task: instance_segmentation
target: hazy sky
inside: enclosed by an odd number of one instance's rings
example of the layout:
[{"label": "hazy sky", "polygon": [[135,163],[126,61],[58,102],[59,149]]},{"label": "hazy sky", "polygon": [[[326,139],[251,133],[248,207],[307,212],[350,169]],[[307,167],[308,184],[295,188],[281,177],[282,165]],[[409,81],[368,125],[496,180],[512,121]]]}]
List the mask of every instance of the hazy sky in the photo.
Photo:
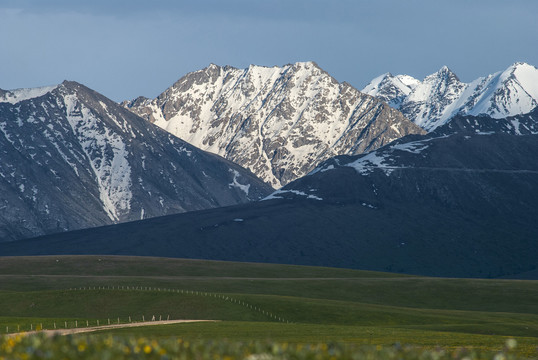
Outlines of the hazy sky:
[{"label": "hazy sky", "polygon": [[532,0],[231,0],[116,0],[0,0],[0,88],[7,89],[57,84],[66,79],[78,81],[117,101],[140,96],[155,97],[186,73],[203,68],[212,63],[243,68],[251,64],[270,66],[313,60],[340,81],[346,81],[360,89],[376,76],[386,72],[409,74],[420,79],[447,64],[464,82],[504,69],[516,61],[523,61],[538,66],[538,1]]}]

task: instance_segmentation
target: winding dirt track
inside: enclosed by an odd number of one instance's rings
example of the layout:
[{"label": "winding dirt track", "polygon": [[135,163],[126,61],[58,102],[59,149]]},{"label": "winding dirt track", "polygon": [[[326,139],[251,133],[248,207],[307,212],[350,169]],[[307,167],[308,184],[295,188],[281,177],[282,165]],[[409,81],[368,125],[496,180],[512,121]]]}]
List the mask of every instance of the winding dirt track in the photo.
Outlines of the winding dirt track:
[{"label": "winding dirt track", "polygon": [[65,335],[74,334],[85,333],[109,329],[113,329],[134,327],[147,326],[162,325],[183,323],[204,322],[216,322],[219,320],[163,320],[161,321],[154,321],[140,322],[120,324],[116,324],[99,326],[87,327],[83,327],[71,329],[65,329],[45,330],[24,332],[22,333],[10,334],[11,336],[20,335],[29,335],[33,334],[42,333],[50,336],[55,335]]}]

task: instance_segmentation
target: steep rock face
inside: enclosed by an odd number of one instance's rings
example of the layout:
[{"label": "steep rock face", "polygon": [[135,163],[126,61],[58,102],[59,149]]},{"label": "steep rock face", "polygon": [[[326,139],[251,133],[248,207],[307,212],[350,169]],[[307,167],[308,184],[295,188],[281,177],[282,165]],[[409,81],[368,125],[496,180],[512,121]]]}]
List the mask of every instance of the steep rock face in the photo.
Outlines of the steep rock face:
[{"label": "steep rock face", "polygon": [[0,101],[0,242],[54,232],[90,227],[218,206],[231,205],[257,199],[272,189],[249,172],[213,154],[203,152],[142,119],[101,95],[77,83],[67,81],[55,87],[3,91]]},{"label": "steep rock face", "polygon": [[379,81],[379,78],[374,79],[363,91],[386,101],[392,106],[400,110],[404,115],[423,128],[430,131],[445,124],[456,115],[487,115],[496,119],[528,113],[538,106],[538,68],[525,63],[515,63],[503,71],[479,78],[469,83],[463,83],[446,67],[427,77],[420,83],[405,87],[400,84],[398,92],[394,91],[395,80]]},{"label": "steep rock face", "polygon": [[406,113],[415,123],[425,129],[430,130],[435,119],[443,119],[450,106],[459,98],[466,87],[450,69],[445,66],[436,73],[425,78],[423,82],[416,86],[413,90],[401,103],[400,107],[401,111]]},{"label": "steep rock face", "polygon": [[314,63],[308,62],[269,68],[254,65],[246,69],[212,65],[202,70],[186,75],[154,100],[142,98],[123,103],[127,108],[173,134],[198,147],[220,155],[248,169],[275,187],[283,185],[311,171],[319,162],[339,154],[356,154],[375,149],[402,136],[423,131],[398,112],[372,97],[361,93],[346,83],[339,83]]}]

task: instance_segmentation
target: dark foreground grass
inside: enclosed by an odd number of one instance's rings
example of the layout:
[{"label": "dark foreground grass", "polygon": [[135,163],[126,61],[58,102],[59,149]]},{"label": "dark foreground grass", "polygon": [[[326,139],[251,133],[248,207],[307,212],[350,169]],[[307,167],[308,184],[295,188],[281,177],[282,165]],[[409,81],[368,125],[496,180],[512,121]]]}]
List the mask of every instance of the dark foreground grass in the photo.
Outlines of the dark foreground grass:
[{"label": "dark foreground grass", "polygon": [[398,345],[386,346],[369,346],[345,343],[317,342],[311,344],[267,341],[256,341],[240,342],[225,340],[196,340],[192,341],[180,338],[154,339],[139,337],[83,336],[48,337],[35,335],[7,337],[0,339],[0,359],[124,359],[195,359],[199,360],[228,359],[336,359],[386,359],[463,360],[488,359],[501,360],[524,359],[524,355],[517,354],[517,341],[512,339],[499,346],[500,351],[485,351],[475,348],[446,349],[442,348],[429,349]]},{"label": "dark foreground grass", "polygon": [[462,347],[469,347],[486,351],[501,351],[504,343],[511,338],[517,340],[518,346],[517,353],[529,357],[538,357],[537,347],[538,343],[535,337],[514,337],[495,335],[485,335],[451,332],[433,331],[426,329],[413,329],[393,327],[369,326],[351,326],[306,324],[251,323],[243,322],[219,322],[211,323],[176,324],[159,326],[106,330],[99,333],[114,335],[157,338],[162,339],[177,337],[188,341],[209,340],[221,341],[223,340],[249,342],[259,340],[294,343],[339,342],[360,345],[379,345],[388,346],[397,343],[430,349],[441,347],[448,349],[454,349]]}]

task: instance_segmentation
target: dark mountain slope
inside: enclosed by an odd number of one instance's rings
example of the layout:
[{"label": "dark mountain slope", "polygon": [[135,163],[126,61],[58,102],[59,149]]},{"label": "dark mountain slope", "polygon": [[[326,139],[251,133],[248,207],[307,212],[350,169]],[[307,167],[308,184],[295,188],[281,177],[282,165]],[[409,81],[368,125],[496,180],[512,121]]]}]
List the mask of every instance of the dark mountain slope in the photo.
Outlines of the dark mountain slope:
[{"label": "dark mountain slope", "polygon": [[487,115],[471,116],[455,115],[450,121],[434,130],[431,134],[434,136],[451,134],[457,132],[492,133],[490,132],[501,133],[505,133],[515,135],[521,135],[538,134],[538,107],[532,111],[526,114],[522,114],[503,118],[493,118]]},{"label": "dark mountain slope", "polygon": [[243,205],[184,214],[27,240],[21,242],[0,245],[0,253],[8,255],[39,254],[126,254],[319,265],[402,272],[436,276],[487,277],[507,276],[531,271],[538,266],[538,165],[534,155],[538,150],[538,136],[486,135],[471,135],[463,134],[433,139],[404,139],[363,156],[340,156],[323,163],[315,172],[289,184],[271,196],[275,199]]}]

